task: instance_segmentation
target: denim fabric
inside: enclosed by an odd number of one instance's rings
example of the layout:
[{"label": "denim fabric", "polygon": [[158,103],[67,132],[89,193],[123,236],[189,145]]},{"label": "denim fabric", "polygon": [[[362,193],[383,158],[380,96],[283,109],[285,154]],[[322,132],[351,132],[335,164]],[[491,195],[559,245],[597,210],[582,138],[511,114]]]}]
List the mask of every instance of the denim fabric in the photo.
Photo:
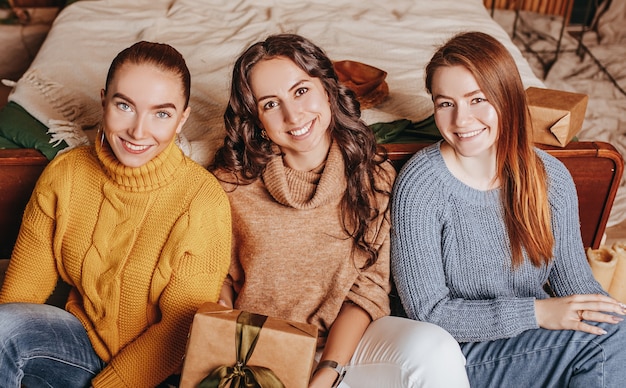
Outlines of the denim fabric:
[{"label": "denim fabric", "polygon": [[623,387],[626,382],[626,320],[618,324],[600,324],[596,322],[588,322],[606,329],[607,334],[599,336],[578,331],[560,331],[540,329],[530,330],[512,338],[486,342],[460,344],[466,359],[466,367],[472,387],[561,387],[612,388]]},{"label": "denim fabric", "polygon": [[94,351],[84,328],[78,319],[71,314],[57,307],[41,304],[11,303],[0,305],[0,381],[3,387],[11,388],[18,387],[22,384],[30,388],[37,387],[54,387],[65,388],[90,386],[90,381],[105,365]]}]

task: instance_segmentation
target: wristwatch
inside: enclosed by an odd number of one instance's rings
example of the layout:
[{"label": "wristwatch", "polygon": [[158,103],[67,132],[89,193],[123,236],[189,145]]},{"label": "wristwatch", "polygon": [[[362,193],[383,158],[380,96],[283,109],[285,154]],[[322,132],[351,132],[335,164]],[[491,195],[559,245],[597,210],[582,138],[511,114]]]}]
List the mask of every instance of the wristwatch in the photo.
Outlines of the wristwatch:
[{"label": "wristwatch", "polygon": [[346,374],[346,370],[344,366],[332,360],[323,360],[316,366],[315,372],[323,368],[329,368],[334,370],[338,375],[330,388],[334,388],[338,387],[341,382]]}]

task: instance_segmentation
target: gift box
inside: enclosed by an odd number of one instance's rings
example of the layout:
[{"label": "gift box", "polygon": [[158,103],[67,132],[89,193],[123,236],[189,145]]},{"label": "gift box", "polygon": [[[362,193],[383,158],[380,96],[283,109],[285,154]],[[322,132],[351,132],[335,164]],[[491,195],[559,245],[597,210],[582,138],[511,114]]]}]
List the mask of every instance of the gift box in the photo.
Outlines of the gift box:
[{"label": "gift box", "polygon": [[584,94],[568,92],[559,90],[530,87],[526,91],[527,99],[529,104],[533,135],[533,139],[535,143],[564,147],[576,136],[581,129],[584,119],[588,100],[588,96]]},{"label": "gift box", "polygon": [[236,380],[244,374],[249,378],[264,379],[265,384],[259,384],[262,388],[283,386],[289,388],[308,387],[316,351],[318,330],[315,325],[284,320],[227,308],[216,303],[205,303],[199,308],[194,317],[189,336],[181,377],[181,388],[195,388],[202,382],[203,386],[217,386],[215,382],[231,379],[227,387],[236,387]]}]

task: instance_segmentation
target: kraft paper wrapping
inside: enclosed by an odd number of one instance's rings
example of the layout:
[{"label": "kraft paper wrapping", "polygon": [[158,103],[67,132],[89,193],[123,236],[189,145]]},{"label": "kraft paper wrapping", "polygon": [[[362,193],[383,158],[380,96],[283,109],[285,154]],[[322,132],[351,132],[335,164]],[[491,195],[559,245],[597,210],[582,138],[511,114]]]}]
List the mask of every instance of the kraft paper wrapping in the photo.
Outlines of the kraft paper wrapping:
[{"label": "kraft paper wrapping", "polygon": [[623,303],[626,303],[626,243],[616,243],[610,248],[603,247],[598,249],[593,249],[589,248],[587,251],[587,257],[594,276],[601,285],[605,291],[607,291],[611,297]]},{"label": "kraft paper wrapping", "polygon": [[614,243],[613,248],[616,259],[616,265],[613,278],[608,293],[614,298],[625,304],[626,302],[626,243]]},{"label": "kraft paper wrapping", "polygon": [[567,145],[578,133],[582,128],[588,100],[588,96],[584,94],[568,92],[559,90],[529,87],[526,91],[529,107],[534,142],[537,143],[563,147]]},{"label": "kraft paper wrapping", "polygon": [[[271,369],[286,387],[303,388],[308,387],[317,344],[317,327],[311,324],[288,321],[268,316],[258,336],[257,342],[247,364],[251,366],[261,366]],[[181,388],[194,388],[207,376],[218,367],[235,365],[237,359],[236,350],[236,328],[240,310],[230,309],[214,303],[204,303],[195,314],[191,328],[181,376]]]},{"label": "kraft paper wrapping", "polygon": [[617,263],[617,259],[612,249],[605,248],[595,249],[588,248],[587,253],[587,257],[595,279],[597,280],[605,291],[609,292],[609,291]]}]

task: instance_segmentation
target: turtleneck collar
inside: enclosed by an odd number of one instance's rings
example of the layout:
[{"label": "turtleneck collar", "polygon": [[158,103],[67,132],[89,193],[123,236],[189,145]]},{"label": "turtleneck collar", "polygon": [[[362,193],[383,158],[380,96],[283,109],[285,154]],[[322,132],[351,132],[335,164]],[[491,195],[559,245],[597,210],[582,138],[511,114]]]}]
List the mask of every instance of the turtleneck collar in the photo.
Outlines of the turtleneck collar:
[{"label": "turtleneck collar", "polygon": [[262,175],[263,180],[268,191],[278,203],[298,209],[313,209],[328,203],[342,196],[346,189],[347,183],[345,175],[345,168],[342,154],[337,144],[332,142],[326,161],[321,166],[311,171],[298,171],[285,166],[281,155],[277,155],[271,159]]},{"label": "turtleneck collar", "polygon": [[119,186],[131,191],[149,191],[161,187],[165,185],[175,178],[176,172],[185,159],[183,154],[173,140],[161,153],[144,165],[139,167],[129,167],[121,163],[115,155],[107,142],[95,141],[95,148],[96,154],[104,169],[109,178]]}]

